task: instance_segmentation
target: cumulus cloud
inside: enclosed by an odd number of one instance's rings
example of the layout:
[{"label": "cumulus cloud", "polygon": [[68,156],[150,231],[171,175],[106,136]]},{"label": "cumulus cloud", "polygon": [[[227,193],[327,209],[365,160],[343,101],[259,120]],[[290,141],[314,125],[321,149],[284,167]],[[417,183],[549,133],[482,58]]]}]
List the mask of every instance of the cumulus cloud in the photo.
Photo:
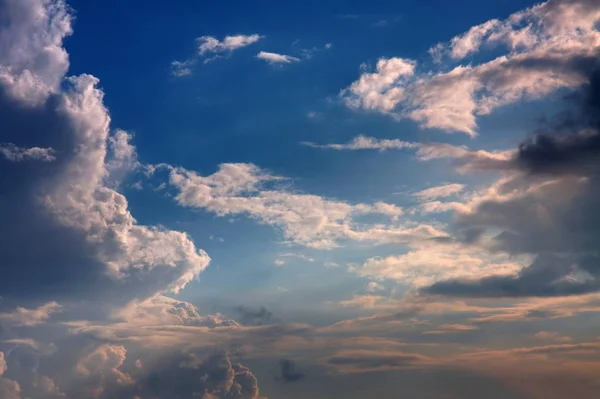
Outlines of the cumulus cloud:
[{"label": "cumulus cloud", "polygon": [[8,313],[0,313],[0,321],[10,326],[32,326],[43,323],[49,319],[53,313],[55,313],[61,310],[61,306],[55,302],[50,302],[34,309],[29,309],[21,307],[17,307],[15,311]]},{"label": "cumulus cloud", "polygon": [[[6,44],[0,53],[0,98],[3,126],[0,141],[14,143],[15,148],[52,148],[54,160],[43,166],[38,163],[12,162],[0,159],[8,177],[1,191],[0,216],[4,222],[0,231],[0,236],[4,244],[0,250],[4,265],[12,271],[0,283],[3,296],[14,297],[26,295],[32,300],[50,301],[71,298],[75,292],[80,296],[114,293],[108,297],[146,296],[165,291],[177,291],[199,274],[208,265],[209,257],[202,251],[197,249],[186,234],[157,227],[139,225],[129,211],[126,198],[114,188],[114,179],[136,164],[135,149],[129,142],[129,135],[121,131],[111,134],[109,129],[110,119],[103,103],[103,93],[97,87],[98,80],[89,74],[63,79],[69,57],[61,47],[63,38],[71,33],[69,12],[62,1],[33,0],[29,2],[6,1],[1,4],[3,14],[15,16],[3,27],[2,40]],[[23,157],[40,151],[21,151]]]},{"label": "cumulus cloud", "polygon": [[257,58],[265,61],[271,64],[287,64],[300,61],[300,59],[292,56],[281,54],[269,52],[262,51],[257,54]]},{"label": "cumulus cloud", "polygon": [[341,150],[377,150],[382,151],[396,149],[405,149],[418,147],[418,144],[404,141],[397,139],[378,139],[371,137],[360,135],[351,140],[350,142],[342,144],[318,144],[311,142],[301,142],[302,145],[314,148]]},{"label": "cumulus cloud", "polygon": [[245,35],[242,34],[238,35],[226,36],[222,41],[212,36],[202,36],[196,39],[198,46],[198,53],[201,55],[216,53],[230,52],[250,45],[259,41],[263,37],[258,34]]},{"label": "cumulus cloud", "polygon": [[201,208],[215,213],[220,216],[242,214],[280,229],[288,243],[322,249],[337,247],[340,241],[346,240],[367,241],[378,243],[400,243],[442,237],[447,234],[432,226],[424,225],[406,225],[391,223],[375,225],[359,223],[355,220],[361,215],[378,214],[390,217],[393,223],[404,213],[398,206],[381,202],[370,204],[351,204],[341,201],[331,200],[315,195],[294,193],[276,185],[285,179],[274,175],[252,164],[221,164],[218,171],[208,176],[203,176],[180,167],[176,168],[169,165],[157,165],[153,171],[165,170],[169,172],[169,183],[176,191],[175,200],[182,206],[193,208]]},{"label": "cumulus cloud", "polygon": [[422,127],[439,129],[449,132],[462,132],[473,136],[477,134],[477,116],[489,114],[498,107],[518,101],[543,97],[561,88],[577,88],[584,84],[600,47],[600,33],[597,29],[597,23],[600,19],[600,7],[597,2],[589,0],[551,0],[513,14],[503,21],[492,20],[472,28],[467,32],[452,39],[449,44],[438,44],[429,51],[436,60],[443,63],[446,54],[456,61],[481,50],[483,45],[506,48],[507,53],[481,64],[444,67],[437,73],[417,72],[416,61],[398,58],[380,59],[375,72],[366,73],[341,93],[349,106],[390,113],[397,117],[413,119]]},{"label": "cumulus cloud", "polygon": [[430,293],[471,297],[543,297],[580,295],[600,290],[599,258],[596,243],[600,236],[600,221],[596,206],[600,193],[598,181],[599,120],[597,114],[600,103],[597,99],[600,86],[597,72],[592,72],[583,88],[580,107],[569,123],[561,123],[553,130],[544,126],[544,132],[522,143],[510,158],[497,164],[497,168],[512,172],[496,183],[494,187],[471,204],[469,211],[457,214],[456,225],[459,231],[479,231],[476,241],[492,250],[515,254],[528,254],[536,259],[517,273],[506,276],[491,276],[478,279],[459,278],[437,282],[425,290]]}]

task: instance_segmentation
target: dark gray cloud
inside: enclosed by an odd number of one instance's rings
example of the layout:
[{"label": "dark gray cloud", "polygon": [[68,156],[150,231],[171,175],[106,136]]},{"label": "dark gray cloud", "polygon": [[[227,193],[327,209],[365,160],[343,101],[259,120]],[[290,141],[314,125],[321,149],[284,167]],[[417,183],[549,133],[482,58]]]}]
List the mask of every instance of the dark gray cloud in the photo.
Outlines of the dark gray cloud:
[{"label": "dark gray cloud", "polygon": [[260,307],[259,309],[251,309],[245,306],[241,305],[234,308],[235,312],[239,315],[239,321],[242,325],[249,326],[259,326],[276,322],[273,313],[264,307]]},{"label": "dark gray cloud", "polygon": [[170,359],[161,360],[161,364],[154,365],[152,370],[148,372],[146,376],[139,379],[138,384],[139,392],[145,395],[162,399],[182,399],[196,396],[207,399],[219,399],[223,398],[240,399],[255,399],[259,398],[258,380],[248,368],[240,364],[232,364],[226,353],[217,353],[200,360],[197,355],[186,355],[174,356]]},{"label": "dark gray cloud", "polygon": [[307,376],[304,373],[297,370],[296,364],[293,360],[287,359],[281,359],[279,362],[280,371],[277,379],[284,382],[296,382],[302,380]]},{"label": "dark gray cloud", "polygon": [[541,297],[579,295],[600,290],[600,256],[565,256],[539,255],[532,264],[522,269],[518,275],[512,276],[494,276],[476,280],[454,280],[438,282],[427,288],[425,292],[432,294],[437,294],[468,297],[523,297],[534,296]]},{"label": "dark gray cloud", "polygon": [[542,132],[520,145],[514,157],[505,163],[518,174],[498,186],[498,196],[482,201],[472,213],[458,215],[456,223],[459,238],[472,231],[478,232],[468,242],[482,241],[485,231],[498,231],[489,244],[491,249],[516,254],[528,254],[536,256],[534,262],[513,276],[497,276],[474,280],[458,279],[438,282],[424,289],[426,293],[470,297],[538,297],[575,295],[600,291],[600,253],[598,247],[600,240],[600,174],[600,70],[590,72],[589,82],[575,98],[578,102],[577,109],[571,112],[568,118],[561,117],[558,122],[541,128]]}]

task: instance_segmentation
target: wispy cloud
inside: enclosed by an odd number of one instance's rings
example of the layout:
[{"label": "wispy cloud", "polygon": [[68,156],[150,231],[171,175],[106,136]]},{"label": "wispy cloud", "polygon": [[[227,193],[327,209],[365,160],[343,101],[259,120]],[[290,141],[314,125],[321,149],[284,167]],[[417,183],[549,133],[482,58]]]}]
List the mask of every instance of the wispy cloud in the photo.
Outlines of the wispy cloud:
[{"label": "wispy cloud", "polygon": [[176,60],[171,62],[170,69],[171,75],[178,78],[188,76],[193,73],[193,69],[201,58],[205,64],[230,55],[232,52],[251,45],[261,40],[264,36],[257,34],[246,35],[240,34],[236,35],[227,36],[220,40],[212,36],[201,36],[196,39],[197,49],[196,54],[192,57],[182,61]]},{"label": "wispy cloud", "polygon": [[257,34],[245,35],[241,35],[226,36],[222,41],[212,36],[202,36],[196,39],[198,46],[198,54],[202,56],[207,54],[216,53],[231,52],[258,42],[263,36]]},{"label": "wispy cloud", "polygon": [[302,145],[314,148],[341,150],[377,150],[382,151],[396,149],[418,148],[419,144],[417,143],[408,142],[397,139],[381,139],[360,135],[351,140],[350,142],[341,144],[319,144],[311,142],[301,142]]},{"label": "wispy cloud", "polygon": [[269,52],[261,51],[256,56],[257,58],[265,61],[271,64],[287,64],[301,61],[299,58],[287,55]]}]

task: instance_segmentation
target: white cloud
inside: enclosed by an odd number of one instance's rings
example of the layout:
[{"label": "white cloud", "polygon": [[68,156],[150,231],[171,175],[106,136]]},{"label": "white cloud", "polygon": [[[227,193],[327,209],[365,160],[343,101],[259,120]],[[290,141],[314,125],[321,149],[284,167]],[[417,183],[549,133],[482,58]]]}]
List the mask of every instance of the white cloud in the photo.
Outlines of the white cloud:
[{"label": "white cloud", "polygon": [[8,313],[0,313],[0,321],[10,326],[33,326],[45,322],[50,318],[52,314],[61,310],[61,306],[55,302],[51,302],[37,308],[29,309],[22,307],[17,307],[15,311]]},{"label": "white cloud", "polygon": [[543,97],[560,88],[577,88],[586,81],[585,58],[593,58],[600,47],[600,33],[595,25],[600,19],[600,4],[593,1],[552,0],[517,13],[502,21],[492,20],[472,28],[464,34],[453,38],[448,45],[438,44],[429,51],[436,61],[441,61],[445,54],[456,60],[479,51],[483,43],[493,46],[504,45],[508,52],[490,61],[475,65],[460,65],[435,73],[424,72],[415,74],[416,61],[397,58],[380,59],[376,73],[365,73],[342,93],[348,105],[392,114],[397,117],[408,118],[418,122],[421,127],[441,129],[450,132],[463,132],[472,136],[476,135],[477,116],[489,114],[498,107],[519,101]]},{"label": "white cloud", "polygon": [[250,45],[259,41],[259,40],[264,37],[258,34],[245,35],[242,34],[238,35],[227,36],[221,41],[214,37],[210,36],[204,36],[197,38],[198,52],[200,55],[204,55],[208,53],[215,53],[230,52]]},{"label": "white cloud", "polygon": [[354,273],[363,277],[379,280],[394,280],[406,285],[414,287],[422,287],[427,286],[437,281],[455,278],[479,278],[494,275],[505,275],[513,273],[521,269],[524,264],[506,255],[490,255],[481,250],[462,248],[458,246],[443,246],[427,245],[429,246],[414,247],[404,254],[382,258],[377,257],[369,259],[361,265],[351,264],[349,269]]},{"label": "white cloud", "polygon": [[371,214],[383,214],[395,221],[402,213],[402,209],[395,205],[378,202],[371,204],[350,204],[345,202],[326,199],[316,195],[294,193],[283,189],[266,189],[265,185],[272,184],[282,180],[281,177],[274,176],[252,164],[222,164],[217,172],[205,177],[184,169],[163,165],[159,166],[170,171],[169,183],[179,191],[175,198],[179,205],[196,208],[202,208],[222,216],[240,214],[245,214],[263,223],[280,228],[289,243],[323,249],[337,246],[339,241],[345,239],[381,242],[394,242],[425,238],[444,234],[433,228],[389,225],[362,226],[355,221],[356,216]]},{"label": "white cloud", "polygon": [[188,59],[190,60],[180,61],[175,60],[171,62],[171,75],[175,77],[182,77],[191,75],[193,66],[196,64],[196,60],[192,59]]},{"label": "white cloud", "polygon": [[464,185],[460,184],[449,184],[445,185],[434,187],[417,192],[413,194],[416,197],[421,200],[430,200],[443,197],[448,197],[456,194],[460,192],[464,189]]},{"label": "white cloud", "polygon": [[5,372],[7,369],[7,367],[4,354],[3,352],[0,352],[0,376],[2,376]]},{"label": "white cloud", "polygon": [[36,104],[44,100],[48,93],[58,88],[69,66],[68,54],[62,46],[64,39],[72,33],[71,24],[71,16],[64,1],[36,0],[27,1],[9,1],[4,5],[0,5],[0,11],[11,23],[4,23],[0,29],[0,82],[16,97],[27,103]]},{"label": "white cloud", "polygon": [[272,64],[282,64],[286,63],[299,62],[300,59],[292,56],[280,54],[269,52],[262,51],[257,54],[256,58],[264,60]]},{"label": "white cloud", "polygon": [[382,151],[396,149],[400,149],[417,148],[420,144],[403,141],[398,139],[378,139],[371,137],[360,135],[349,142],[342,144],[318,144],[310,142],[303,142],[300,144],[314,148],[341,150],[377,150]]},{"label": "white cloud", "polygon": [[37,160],[45,162],[50,162],[55,160],[54,150],[51,148],[44,148],[36,147],[28,148],[18,147],[11,143],[6,144],[0,144],[0,153],[8,160],[12,162],[18,162],[26,160]]},{"label": "white cloud", "polygon": [[[51,145],[55,152],[19,148],[15,139],[25,135],[30,141],[40,137],[40,127],[30,123],[21,123],[11,127],[23,131],[5,132],[15,144],[8,153],[13,157],[54,156],[53,168],[33,169],[22,184],[28,185],[27,193],[19,197],[9,197],[20,203],[18,207],[24,217],[43,214],[45,218],[26,224],[34,233],[23,230],[23,245],[34,245],[38,242],[50,240],[57,248],[58,256],[68,256],[69,250],[77,253],[80,270],[98,270],[99,276],[94,282],[105,281],[106,273],[113,278],[113,288],[125,281],[138,286],[118,290],[123,295],[150,295],[167,291],[176,292],[199,275],[211,259],[204,251],[198,250],[187,234],[158,227],[139,225],[128,209],[127,199],[112,187],[114,178],[137,165],[135,149],[129,142],[130,136],[121,130],[110,136],[110,118],[103,102],[104,93],[97,88],[98,79],[87,74],[64,78],[68,62],[67,52],[61,47],[63,38],[71,33],[70,17],[63,1],[31,0],[26,2],[12,1],[0,4],[0,13],[12,16],[2,29],[0,52],[0,90],[6,93],[3,105],[5,112],[18,108],[23,119],[31,118],[44,126],[43,140]],[[52,235],[58,228],[83,240],[79,248],[60,251],[60,245],[68,245],[68,240],[59,242]],[[36,260],[30,265],[7,265],[7,267],[35,267],[36,262],[58,270],[63,267],[60,259],[49,264]],[[44,101],[52,101],[52,107],[45,106]],[[10,167],[19,168],[19,163]]]},{"label": "white cloud", "polygon": [[414,74],[416,64],[415,61],[399,58],[382,59],[377,62],[375,73],[364,73],[359,80],[355,82],[348,88],[341,92],[348,104],[353,107],[360,107],[371,110],[380,110],[383,112],[391,111],[396,105],[405,98],[405,91],[402,85],[409,80]]},{"label": "white cloud", "polygon": [[374,281],[372,281],[368,283],[367,288],[367,292],[375,292],[384,290],[385,288],[384,286]]}]

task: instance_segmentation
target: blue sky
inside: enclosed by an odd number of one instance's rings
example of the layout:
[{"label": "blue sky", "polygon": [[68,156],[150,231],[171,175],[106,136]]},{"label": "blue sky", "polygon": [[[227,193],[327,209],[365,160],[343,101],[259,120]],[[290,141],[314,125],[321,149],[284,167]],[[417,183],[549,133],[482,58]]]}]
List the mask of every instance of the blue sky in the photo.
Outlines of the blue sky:
[{"label": "blue sky", "polygon": [[0,397],[4,399],[111,398],[164,399],[397,398],[399,394],[416,399],[533,399],[594,398],[599,368],[600,216],[596,208],[598,199],[600,7],[595,0],[518,1],[282,2],[208,4],[194,1],[159,1],[0,0],[0,147]]}]

